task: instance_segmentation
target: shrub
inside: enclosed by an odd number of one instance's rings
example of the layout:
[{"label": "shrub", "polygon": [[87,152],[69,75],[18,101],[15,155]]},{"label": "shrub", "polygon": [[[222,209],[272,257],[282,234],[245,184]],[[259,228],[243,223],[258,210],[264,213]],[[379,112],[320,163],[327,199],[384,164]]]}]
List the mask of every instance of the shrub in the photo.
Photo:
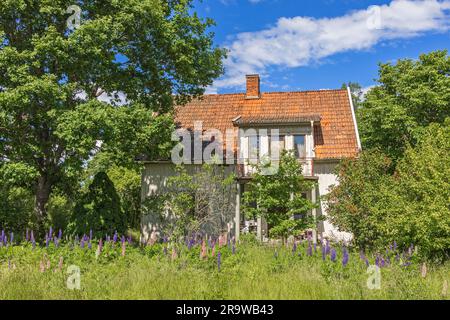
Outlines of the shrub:
[{"label": "shrub", "polygon": [[68,227],[69,231],[74,234],[88,234],[92,228],[94,236],[98,237],[107,234],[111,234],[116,231],[120,233],[125,233],[127,229],[127,220],[121,209],[120,199],[112,182],[105,172],[98,172],[95,176],[86,193],[82,195],[76,205]]}]

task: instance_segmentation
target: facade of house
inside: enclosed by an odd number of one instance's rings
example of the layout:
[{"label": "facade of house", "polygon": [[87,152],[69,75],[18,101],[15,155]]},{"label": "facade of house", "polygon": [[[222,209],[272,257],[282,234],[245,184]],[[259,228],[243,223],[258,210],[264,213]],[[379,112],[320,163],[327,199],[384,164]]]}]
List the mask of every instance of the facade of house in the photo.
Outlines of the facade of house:
[{"label": "facade of house", "polygon": [[[303,168],[303,173],[306,179],[317,181],[317,187],[306,196],[314,202],[320,201],[320,197],[326,194],[330,186],[337,183],[334,169],[341,159],[356,157],[361,149],[356,120],[350,90],[329,90],[294,92],[260,92],[260,79],[258,75],[247,75],[246,80],[246,93],[206,95],[187,104],[176,108],[176,126],[192,132],[198,132],[207,140],[219,141],[224,150],[222,156],[227,171],[237,173],[235,193],[231,195],[235,200],[229,214],[230,225],[237,239],[242,229],[248,228],[252,222],[243,220],[240,209],[241,197],[251,179],[252,167],[248,164],[257,162],[265,155],[271,155],[283,149],[294,150]],[[142,199],[151,195],[164,192],[167,178],[175,173],[175,164],[171,161],[147,161],[142,176]],[[324,219],[313,232],[313,238],[346,238],[351,235],[340,232]],[[145,238],[161,223],[152,212],[145,212],[142,221],[142,233]],[[258,235],[262,240],[268,232],[267,225],[259,218],[255,223]],[[189,166],[191,170],[197,170],[204,159],[194,156]],[[319,208],[310,213],[315,216],[326,215],[325,203],[320,203]]]}]

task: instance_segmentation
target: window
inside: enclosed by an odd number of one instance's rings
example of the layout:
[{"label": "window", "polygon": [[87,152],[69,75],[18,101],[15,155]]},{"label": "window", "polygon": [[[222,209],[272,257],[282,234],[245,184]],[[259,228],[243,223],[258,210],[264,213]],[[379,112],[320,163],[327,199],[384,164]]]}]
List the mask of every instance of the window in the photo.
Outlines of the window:
[{"label": "window", "polygon": [[282,152],[285,148],[285,138],[284,134],[279,136],[270,136],[269,150],[270,156],[272,159],[276,159],[281,157]]},{"label": "window", "polygon": [[306,158],[306,153],[305,136],[303,135],[294,135],[294,148],[295,156],[298,158]]},{"label": "window", "polygon": [[257,135],[253,135],[255,136],[249,136],[248,138],[249,144],[248,149],[249,147],[249,158],[253,160],[254,160],[258,159],[259,147],[259,136]]}]

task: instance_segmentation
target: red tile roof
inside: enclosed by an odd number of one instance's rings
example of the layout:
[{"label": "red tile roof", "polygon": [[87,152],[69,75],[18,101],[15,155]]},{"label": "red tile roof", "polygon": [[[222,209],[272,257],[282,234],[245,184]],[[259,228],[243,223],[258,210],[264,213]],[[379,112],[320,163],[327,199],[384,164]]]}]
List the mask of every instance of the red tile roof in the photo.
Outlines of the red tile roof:
[{"label": "red tile roof", "polygon": [[330,159],[354,157],[358,154],[358,146],[355,125],[353,121],[350,102],[347,90],[321,90],[319,91],[289,92],[274,92],[262,93],[260,99],[246,99],[245,94],[228,94],[206,95],[187,104],[176,108],[176,121],[179,127],[192,129],[194,121],[202,121],[203,129],[219,129],[224,135],[226,129],[235,129],[233,122],[238,117],[256,122],[259,117],[261,122],[270,121],[279,124],[285,119],[286,123],[309,119],[315,120],[314,131],[315,151],[317,159]]}]

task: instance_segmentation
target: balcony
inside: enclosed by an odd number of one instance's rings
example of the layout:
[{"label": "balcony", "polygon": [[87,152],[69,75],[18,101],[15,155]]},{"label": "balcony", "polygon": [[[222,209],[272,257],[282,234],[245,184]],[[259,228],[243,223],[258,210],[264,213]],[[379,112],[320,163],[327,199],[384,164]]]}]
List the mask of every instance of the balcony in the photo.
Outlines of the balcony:
[{"label": "balcony", "polygon": [[[248,164],[238,164],[237,167],[237,173],[239,178],[250,178],[254,171],[254,167],[252,165]],[[310,177],[314,175],[313,168],[313,159],[309,158],[309,159],[302,158],[304,159],[298,159],[302,166],[302,172],[304,176]],[[276,161],[272,161],[272,166],[274,167],[278,166]],[[241,161],[244,162],[246,161]],[[255,164],[257,163],[256,161]]]}]

